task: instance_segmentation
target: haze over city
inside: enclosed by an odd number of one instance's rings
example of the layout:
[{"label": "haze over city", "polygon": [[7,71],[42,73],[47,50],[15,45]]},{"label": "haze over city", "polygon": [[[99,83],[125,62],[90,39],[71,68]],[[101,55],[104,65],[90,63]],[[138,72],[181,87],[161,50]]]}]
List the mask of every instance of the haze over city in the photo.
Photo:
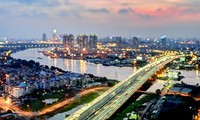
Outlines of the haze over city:
[{"label": "haze over city", "polygon": [[0,120],[110,120],[200,120],[200,21],[200,0],[0,0],[0,91]]},{"label": "haze over city", "polygon": [[114,35],[120,35],[126,37],[138,36],[147,37],[159,37],[163,35],[166,35],[170,37],[199,37],[200,32],[199,31],[200,10],[199,5],[200,5],[200,1],[196,0],[150,0],[122,0],[124,1],[116,0],[53,0],[49,1],[45,0],[0,0],[0,8],[1,6],[0,15],[1,13],[0,20],[1,24],[0,31],[1,31],[0,38],[4,37],[13,38],[41,38],[41,34],[46,33],[49,38],[52,37],[52,30],[56,28],[58,34],[71,33],[76,35],[80,33],[83,34],[90,34],[94,33],[101,37],[109,36]]}]

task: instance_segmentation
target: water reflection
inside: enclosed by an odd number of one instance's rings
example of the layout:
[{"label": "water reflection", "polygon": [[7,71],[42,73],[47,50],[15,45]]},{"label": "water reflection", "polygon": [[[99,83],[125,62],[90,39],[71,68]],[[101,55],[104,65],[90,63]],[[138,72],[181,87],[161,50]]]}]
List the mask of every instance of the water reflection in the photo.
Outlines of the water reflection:
[{"label": "water reflection", "polygon": [[65,58],[64,61],[64,65],[67,71],[69,71],[69,65],[67,60]]},{"label": "water reflection", "polygon": [[[73,59],[69,60],[71,61],[71,65],[70,68],[71,66],[71,71],[74,72],[74,60]],[[68,62],[70,61],[68,60],[67,60]]]},{"label": "water reflection", "polygon": [[57,66],[57,59],[53,59],[53,64],[54,62],[53,66]]},{"label": "water reflection", "polygon": [[[108,66],[104,66],[100,64],[95,64],[84,61],[86,60],[82,60],[64,59],[66,60],[60,59],[54,59],[54,60],[49,57],[45,56],[37,51],[41,50],[39,51],[45,50],[49,50],[50,48],[39,49],[35,48],[37,49],[29,49],[15,53],[11,56],[18,59],[33,60],[37,62],[40,62],[41,65],[46,65],[50,67],[53,66],[58,67],[64,70],[70,71],[78,73],[89,73],[95,75],[95,76],[106,77],[109,79],[115,79],[122,80],[126,78],[137,70],[137,68],[135,67],[122,67]],[[43,59],[38,59],[38,57],[40,57]]]},{"label": "water reflection", "polygon": [[[197,70],[190,70],[192,71],[185,70],[181,70],[178,72],[181,72],[181,76],[184,76],[184,78],[179,81],[175,80],[171,80],[170,83],[172,84],[179,83],[183,82],[190,85],[196,85],[197,83],[200,84],[199,75],[199,71]],[[155,92],[156,89],[162,89],[164,84],[165,84],[166,81],[162,80],[156,80],[154,84],[148,89],[148,91]]]},{"label": "water reflection", "polygon": [[49,65],[51,62],[51,57],[50,56],[46,57],[49,59],[47,60]]},{"label": "water reflection", "polygon": [[86,73],[86,64],[84,60],[80,60],[80,72],[83,73],[81,74]]},{"label": "water reflection", "polygon": [[[97,64],[96,73],[97,71],[97,76],[101,75],[100,74],[100,66],[101,65]],[[94,67],[91,63],[90,65],[93,67]]]},{"label": "water reflection", "polygon": [[115,67],[115,78],[118,79],[118,67]]},{"label": "water reflection", "polygon": [[137,70],[137,67],[135,65],[133,68],[133,72],[134,74]]},{"label": "water reflection", "polygon": [[195,70],[196,72],[196,80],[200,79],[199,78],[198,74],[199,76],[199,70]]}]

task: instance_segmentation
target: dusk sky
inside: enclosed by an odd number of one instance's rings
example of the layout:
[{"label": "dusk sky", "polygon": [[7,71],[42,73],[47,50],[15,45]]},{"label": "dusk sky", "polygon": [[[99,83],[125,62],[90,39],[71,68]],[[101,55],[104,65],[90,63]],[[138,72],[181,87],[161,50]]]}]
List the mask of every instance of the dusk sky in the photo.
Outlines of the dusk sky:
[{"label": "dusk sky", "polygon": [[48,38],[52,37],[53,28],[56,28],[58,35],[66,33],[68,34],[73,33],[76,37],[78,33],[84,34],[89,34],[96,33],[100,37],[104,37],[108,36],[115,35],[126,37],[134,36],[151,37],[159,37],[163,35],[167,35],[169,37],[200,37],[200,0],[0,0],[0,38],[4,37],[15,38],[42,38],[42,33],[46,33]]}]

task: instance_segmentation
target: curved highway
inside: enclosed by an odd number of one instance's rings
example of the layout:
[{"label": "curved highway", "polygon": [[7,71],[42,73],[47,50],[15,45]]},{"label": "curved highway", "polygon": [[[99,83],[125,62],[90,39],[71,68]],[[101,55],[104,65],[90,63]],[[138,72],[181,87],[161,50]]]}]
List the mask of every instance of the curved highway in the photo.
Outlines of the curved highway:
[{"label": "curved highway", "polygon": [[168,63],[175,59],[182,57],[182,55],[178,55],[176,56],[165,56],[160,58],[156,61],[145,66],[146,67],[141,68],[136,72],[110,89],[105,92],[100,96],[91,102],[87,104],[77,111],[68,117],[67,116],[66,120],[103,120],[107,119],[119,109],[135,92],[147,81],[149,77],[150,77],[157,71]]}]

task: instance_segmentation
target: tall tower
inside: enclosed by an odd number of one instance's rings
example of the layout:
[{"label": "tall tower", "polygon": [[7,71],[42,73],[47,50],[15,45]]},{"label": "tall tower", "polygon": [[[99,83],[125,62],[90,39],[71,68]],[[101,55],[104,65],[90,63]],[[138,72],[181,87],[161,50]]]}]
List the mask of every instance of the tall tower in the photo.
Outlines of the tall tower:
[{"label": "tall tower", "polygon": [[131,43],[132,48],[138,48],[139,44],[139,40],[138,37],[133,37]]},{"label": "tall tower", "polygon": [[160,38],[161,47],[164,48],[166,47],[167,41],[167,36],[165,35]]},{"label": "tall tower", "polygon": [[73,49],[74,45],[74,35],[73,34],[69,34],[69,38],[67,39],[69,39],[69,43],[70,49]]},{"label": "tall tower", "polygon": [[96,50],[97,48],[97,35],[93,34],[92,33],[89,37],[89,39],[88,48],[91,49]]},{"label": "tall tower", "polygon": [[83,44],[83,48],[87,48],[88,40],[88,35],[84,35],[83,38],[83,42],[82,40]]},{"label": "tall tower", "polygon": [[42,35],[42,40],[45,41],[47,40],[46,34],[44,32]]},{"label": "tall tower", "polygon": [[77,37],[77,44],[80,51],[83,47],[83,35],[79,34]]},{"label": "tall tower", "polygon": [[63,36],[63,46],[67,47],[67,42],[68,36],[69,35],[65,34]]},{"label": "tall tower", "polygon": [[77,37],[77,43],[79,47],[79,50],[83,50],[82,49],[87,47],[86,44],[87,46],[88,36],[87,35],[83,35],[79,34]]},{"label": "tall tower", "polygon": [[53,29],[53,37],[52,42],[56,42],[57,41],[56,34],[57,30],[55,29]]},{"label": "tall tower", "polygon": [[117,36],[116,35],[115,40],[119,49],[120,48],[122,47],[122,37],[121,36]]},{"label": "tall tower", "polygon": [[70,49],[74,48],[73,47],[74,39],[74,35],[72,34],[66,35],[68,34],[64,34],[63,37],[63,44],[64,46],[69,48]]}]

